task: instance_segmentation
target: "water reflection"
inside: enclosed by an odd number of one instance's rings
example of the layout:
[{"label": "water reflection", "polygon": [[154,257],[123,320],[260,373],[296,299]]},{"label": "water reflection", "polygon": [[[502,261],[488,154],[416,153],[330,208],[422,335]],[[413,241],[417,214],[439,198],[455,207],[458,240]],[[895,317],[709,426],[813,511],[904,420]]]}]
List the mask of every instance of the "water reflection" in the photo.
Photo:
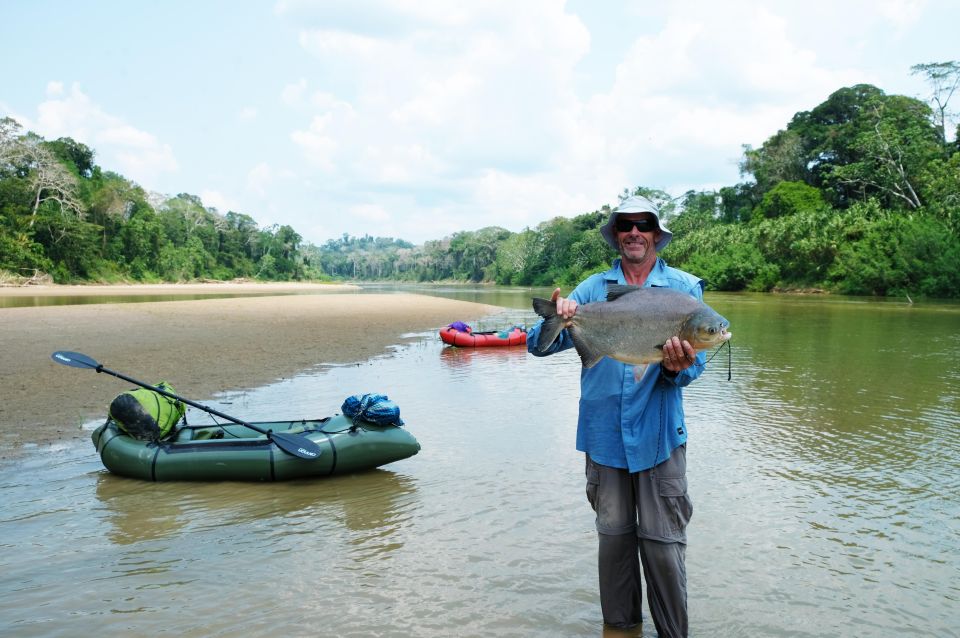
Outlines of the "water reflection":
[{"label": "water reflection", "polygon": [[[382,469],[316,481],[294,481],[266,484],[237,482],[213,483],[153,483],[120,477],[105,472],[97,475],[95,492],[110,530],[107,538],[119,545],[127,545],[182,534],[187,526],[193,532],[261,523],[283,519],[283,534],[313,533],[318,520],[326,525],[373,533],[378,540],[377,552],[389,545],[389,536],[408,518],[410,502],[416,502],[416,487],[414,479]],[[358,545],[365,545],[363,536]]]},{"label": "water reflection", "polygon": [[102,510],[108,525],[107,538],[115,544],[122,545],[164,538],[179,532],[187,522],[179,502],[170,494],[177,489],[166,485],[135,480],[104,473],[97,476],[95,494],[103,506]]},{"label": "water reflection", "polygon": [[527,355],[526,346],[495,347],[465,348],[446,346],[440,350],[440,362],[444,367],[452,372],[461,371],[469,371],[473,365],[503,364],[508,365],[515,364],[526,359]]}]

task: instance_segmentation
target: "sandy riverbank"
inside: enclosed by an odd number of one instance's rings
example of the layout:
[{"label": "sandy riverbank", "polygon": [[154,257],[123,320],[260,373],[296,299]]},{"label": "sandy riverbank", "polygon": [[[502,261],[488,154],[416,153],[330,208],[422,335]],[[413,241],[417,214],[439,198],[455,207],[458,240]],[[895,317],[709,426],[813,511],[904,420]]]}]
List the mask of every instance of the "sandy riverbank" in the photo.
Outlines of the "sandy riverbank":
[{"label": "sandy riverbank", "polygon": [[356,291],[358,286],[346,284],[323,284],[288,282],[268,282],[228,281],[222,282],[174,284],[164,283],[160,284],[72,285],[46,285],[0,286],[0,297],[59,296],[132,296],[214,294],[277,294]]},{"label": "sandy riverbank", "polygon": [[[185,396],[200,402],[221,391],[256,387],[324,363],[359,362],[387,352],[389,346],[403,342],[404,333],[436,329],[454,320],[467,320],[496,312],[497,307],[412,294],[351,294],[323,285],[317,294],[240,297],[179,301],[0,308],[0,459],[15,454],[26,444],[47,444],[66,439],[88,436],[78,428],[81,423],[103,416],[110,400],[129,385],[115,378],[57,365],[49,357],[56,350],[82,351],[112,369],[147,382],[167,379]],[[153,286],[105,286],[0,288],[0,294],[194,294],[217,293],[220,286],[242,286],[245,294],[296,292],[306,292],[311,284],[194,284]]]}]

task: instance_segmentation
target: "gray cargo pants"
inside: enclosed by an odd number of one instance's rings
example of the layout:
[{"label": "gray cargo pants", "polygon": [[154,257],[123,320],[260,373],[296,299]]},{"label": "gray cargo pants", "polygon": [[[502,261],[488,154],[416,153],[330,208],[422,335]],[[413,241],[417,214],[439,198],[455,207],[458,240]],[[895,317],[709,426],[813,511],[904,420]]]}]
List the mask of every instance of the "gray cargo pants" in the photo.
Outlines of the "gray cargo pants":
[{"label": "gray cargo pants", "polygon": [[667,460],[651,469],[635,473],[597,464],[586,454],[587,497],[597,516],[596,523],[599,541],[598,565],[602,615],[606,624],[623,628],[641,624],[642,599],[640,562],[647,585],[648,606],[659,636],[663,638],[687,637],[688,622],[685,562],[686,528],[694,507],[687,493],[685,445],[673,451]]}]

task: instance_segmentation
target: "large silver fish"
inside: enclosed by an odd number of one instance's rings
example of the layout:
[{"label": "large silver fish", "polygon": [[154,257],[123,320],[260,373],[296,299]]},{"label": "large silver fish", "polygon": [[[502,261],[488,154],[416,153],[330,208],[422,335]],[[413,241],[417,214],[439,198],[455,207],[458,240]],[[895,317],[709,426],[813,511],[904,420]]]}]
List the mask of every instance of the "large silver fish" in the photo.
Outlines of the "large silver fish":
[{"label": "large silver fish", "polygon": [[685,293],[667,288],[629,286],[610,284],[607,291],[607,300],[579,305],[573,317],[566,321],[556,313],[556,302],[538,298],[533,298],[533,308],[544,320],[536,347],[544,353],[556,339],[563,328],[567,327],[584,367],[589,368],[597,364],[605,355],[629,364],[646,364],[663,361],[663,344],[673,335],[687,341],[697,350],[705,350],[721,344],[733,335],[727,331],[729,322],[705,304]]}]

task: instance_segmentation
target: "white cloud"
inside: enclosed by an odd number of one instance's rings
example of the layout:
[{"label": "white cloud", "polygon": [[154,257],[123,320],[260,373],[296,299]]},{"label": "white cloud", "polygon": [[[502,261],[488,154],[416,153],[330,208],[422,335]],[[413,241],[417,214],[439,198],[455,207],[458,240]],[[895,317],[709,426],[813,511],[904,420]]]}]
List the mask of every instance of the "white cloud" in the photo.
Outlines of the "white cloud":
[{"label": "white cloud", "polygon": [[272,187],[279,182],[289,182],[296,178],[296,174],[291,170],[282,168],[278,169],[266,162],[260,162],[247,172],[246,179],[244,186],[245,190],[256,195],[262,199],[268,198]]},{"label": "white cloud", "polygon": [[314,116],[308,129],[294,131],[291,135],[292,141],[301,147],[306,158],[316,167],[327,172],[333,172],[336,168],[334,157],[339,147],[336,137],[336,133],[331,124],[335,117],[329,113]]},{"label": "white cloud", "polygon": [[217,190],[207,189],[202,191],[199,196],[205,207],[217,209],[218,213],[225,214],[230,211],[238,211],[242,208],[238,201],[227,195]]},{"label": "white cloud", "polygon": [[898,27],[907,27],[912,25],[918,20],[923,9],[926,3],[921,0],[884,0],[877,3],[877,8],[881,16]]},{"label": "white cloud", "polygon": [[[299,42],[324,70],[349,78],[349,104],[337,92],[315,92],[308,101],[314,113],[308,127],[297,128],[290,136],[310,165],[338,183],[340,191],[361,199],[389,184],[405,192],[434,190],[429,200],[415,198],[420,207],[434,207],[441,216],[454,205],[487,217],[517,224],[542,219],[543,211],[574,215],[612,201],[623,188],[642,184],[661,187],[678,183],[676,171],[689,173],[689,185],[709,174],[716,184],[718,171],[735,178],[741,143],[757,144],[786,124],[799,105],[811,107],[854,76],[843,71],[828,71],[818,64],[816,53],[791,39],[786,18],[741,2],[731,12],[707,2],[682,3],[666,12],[658,32],[637,30],[607,92],[579,97],[575,85],[577,66],[588,52],[592,40],[583,23],[555,2],[493,3],[482,8],[438,6],[428,19],[401,3],[386,3],[388,12],[403,14],[403,28],[379,30],[347,25],[303,28]],[[284,91],[288,102],[302,104],[309,85],[304,79]],[[289,16],[305,9],[301,3],[288,3]]]},{"label": "white cloud", "polygon": [[[478,179],[490,170],[539,171],[560,142],[551,129],[563,119],[562,105],[573,101],[570,85],[572,69],[588,47],[589,35],[578,20],[557,10],[561,5],[550,3],[495,3],[480,9],[437,3],[426,15],[418,4],[388,3],[387,11],[404,15],[405,28],[383,35],[332,29],[305,29],[299,39],[305,50],[316,57],[320,67],[350,78],[350,103],[328,92],[316,92],[309,99],[315,111],[308,127],[295,130],[290,136],[312,166],[362,190],[387,184],[409,189],[453,189],[463,179]],[[290,103],[305,93],[307,84],[302,81],[284,92]]]},{"label": "white cloud", "polygon": [[261,162],[249,171],[247,175],[246,185],[247,189],[262,197],[267,194],[267,190],[274,180],[274,172],[270,165],[265,162]]},{"label": "white cloud", "polygon": [[[477,211],[491,211],[486,219],[489,223],[471,223],[470,228],[491,225],[498,225],[510,228],[533,226],[542,221],[557,216],[590,211],[600,207],[602,203],[585,196],[551,175],[519,176],[497,171],[488,171],[473,184],[472,198]],[[458,223],[462,224],[464,220],[454,219]]]},{"label": "white cloud", "polygon": [[102,127],[96,134],[97,140],[108,145],[115,146],[138,148],[146,148],[158,146],[155,136],[124,123],[117,121],[104,122]]},{"label": "white cloud", "polygon": [[331,55],[357,56],[369,58],[373,58],[379,53],[384,53],[385,49],[376,39],[361,35],[328,30],[312,30],[303,32],[299,35],[299,42],[304,49],[319,57]]},{"label": "white cloud", "polygon": [[379,222],[383,222],[389,220],[391,216],[382,206],[371,204],[353,206],[350,210],[351,214],[366,221]]},{"label": "white cloud", "polygon": [[[614,175],[621,168],[624,180],[618,188],[642,185],[663,188],[709,188],[717,182],[731,184],[739,177],[736,167],[742,144],[759,144],[786,124],[797,111],[815,106],[836,88],[861,80],[857,74],[840,68],[828,70],[819,63],[817,54],[792,38],[787,19],[762,8],[741,3],[724,4],[689,2],[668,6],[660,31],[640,35],[630,44],[616,70],[612,88],[586,99],[580,112],[571,112],[564,124],[570,145],[566,152],[579,158],[581,167],[598,166]],[[609,196],[595,201],[609,204]]]},{"label": "white cloud", "polygon": [[281,96],[281,100],[286,104],[293,106],[297,106],[303,104],[304,96],[307,89],[307,80],[301,77],[296,83],[288,84],[282,89]]},{"label": "white cloud", "polygon": [[237,114],[237,119],[242,122],[248,122],[252,121],[256,119],[258,115],[258,108],[251,106],[244,106]]},{"label": "white cloud", "polygon": [[139,129],[117,117],[106,112],[96,104],[74,82],[68,94],[60,82],[49,82],[47,89],[47,99],[37,107],[38,115],[32,126],[40,134],[49,139],[69,136],[92,147],[97,152],[97,163],[106,169],[115,171],[149,188],[161,173],[177,172],[178,166],[171,145],[160,142],[153,134]]},{"label": "white cloud", "polygon": [[0,119],[8,117],[14,120],[22,127],[24,131],[35,130],[32,119],[22,113],[18,113],[17,110],[6,102],[0,101]]},{"label": "white cloud", "polygon": [[50,81],[47,85],[46,92],[47,96],[52,98],[62,96],[64,89],[63,83],[58,81]]}]

